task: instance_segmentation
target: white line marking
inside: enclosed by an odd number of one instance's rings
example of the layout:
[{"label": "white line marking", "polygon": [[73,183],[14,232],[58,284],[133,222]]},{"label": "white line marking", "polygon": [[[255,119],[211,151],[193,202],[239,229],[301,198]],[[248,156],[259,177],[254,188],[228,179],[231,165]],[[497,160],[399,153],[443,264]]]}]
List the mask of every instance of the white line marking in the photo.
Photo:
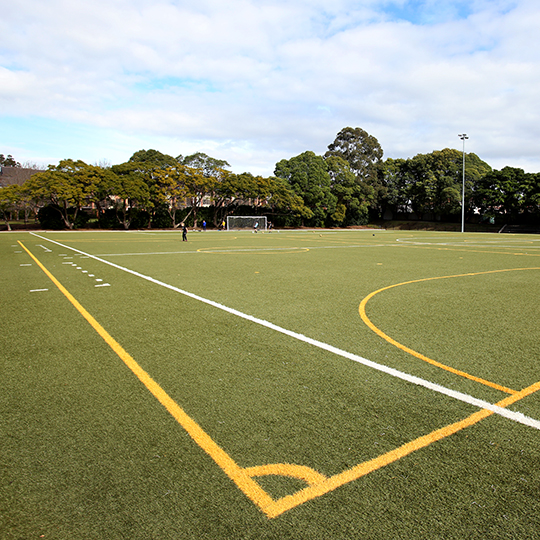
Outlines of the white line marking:
[{"label": "white line marking", "polygon": [[540,430],[540,422],[521,413],[512,411],[466,394],[442,386],[423,379],[377,363],[357,355],[281,327],[269,322],[255,317],[173,286],[127,268],[115,264],[95,256],[38,235],[34,233],[30,234],[79,253],[86,255],[96,260],[145,280],[179,293],[244,319],[255,323],[316,347],[374,369],[410,383],[423,387],[479,408],[489,410],[503,417],[534,428]]},{"label": "white line marking", "polygon": [[107,287],[111,285],[108,283],[102,283],[104,284],[98,284],[94,286],[96,287]]},{"label": "white line marking", "polygon": [[33,265],[29,263],[28,263],[26,264],[20,264],[21,267],[28,267]]},{"label": "white line marking", "polygon": [[66,265],[72,265],[72,263],[70,262],[64,262],[61,264]]},{"label": "white line marking", "polygon": [[95,281],[100,282],[104,281],[103,280],[98,278],[97,277]]},{"label": "white line marking", "polygon": [[35,289],[33,290],[28,291],[30,292],[42,292],[50,290],[48,289]]},{"label": "white line marking", "polygon": [[52,252],[51,250],[46,247],[42,245],[38,245],[36,246],[41,247],[47,252]]},{"label": "white line marking", "polygon": [[96,275],[92,274],[88,274],[88,277],[93,277]]}]

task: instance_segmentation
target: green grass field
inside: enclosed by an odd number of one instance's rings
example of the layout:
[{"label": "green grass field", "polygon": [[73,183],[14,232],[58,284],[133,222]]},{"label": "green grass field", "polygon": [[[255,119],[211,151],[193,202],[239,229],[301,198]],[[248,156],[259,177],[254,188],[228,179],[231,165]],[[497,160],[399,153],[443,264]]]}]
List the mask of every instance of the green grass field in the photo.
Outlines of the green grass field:
[{"label": "green grass field", "polygon": [[179,232],[34,232],[0,233],[1,324],[0,421],[1,428],[0,537],[7,539],[277,539],[281,540],[416,539],[540,539],[540,323],[540,240],[539,236],[402,231],[282,231],[264,235],[247,232],[192,232],[184,243]]}]

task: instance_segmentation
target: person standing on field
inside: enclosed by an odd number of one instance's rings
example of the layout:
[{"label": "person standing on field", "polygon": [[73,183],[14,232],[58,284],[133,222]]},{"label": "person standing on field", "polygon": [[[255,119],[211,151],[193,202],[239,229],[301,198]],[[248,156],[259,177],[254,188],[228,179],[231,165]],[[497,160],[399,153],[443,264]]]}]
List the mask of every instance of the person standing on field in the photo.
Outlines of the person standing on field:
[{"label": "person standing on field", "polygon": [[187,228],[184,222],[182,232],[182,239],[183,241],[187,241]]},{"label": "person standing on field", "polygon": [[206,232],[206,222],[207,221],[203,220],[203,231]]}]

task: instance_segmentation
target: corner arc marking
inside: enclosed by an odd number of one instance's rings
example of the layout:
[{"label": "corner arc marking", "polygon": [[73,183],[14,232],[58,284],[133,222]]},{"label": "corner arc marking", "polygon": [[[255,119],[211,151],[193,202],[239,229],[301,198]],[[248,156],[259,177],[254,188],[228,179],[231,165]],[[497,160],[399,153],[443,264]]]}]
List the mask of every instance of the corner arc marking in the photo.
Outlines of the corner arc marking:
[{"label": "corner arc marking", "polygon": [[489,274],[526,270],[540,270],[540,267],[532,267],[530,268],[520,268],[496,270],[445,276],[425,278],[398,283],[376,290],[365,297],[361,302],[359,306],[359,313],[362,320],[372,331],[391,344],[417,358],[449,372],[498,390],[513,395],[518,394],[517,391],[470,374],[466,372],[453,368],[430,358],[396,341],[374,325],[367,315],[366,310],[366,306],[369,300],[379,293],[399,286],[428,281]]}]

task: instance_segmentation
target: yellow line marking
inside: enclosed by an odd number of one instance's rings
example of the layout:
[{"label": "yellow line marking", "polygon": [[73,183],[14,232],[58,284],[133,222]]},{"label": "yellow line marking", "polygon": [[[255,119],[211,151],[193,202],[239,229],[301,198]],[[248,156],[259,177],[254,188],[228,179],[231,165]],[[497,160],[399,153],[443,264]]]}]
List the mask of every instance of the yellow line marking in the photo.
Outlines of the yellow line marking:
[{"label": "yellow line marking", "polygon": [[71,303],[129,368],[206,453],[210,456],[251,500],[262,509],[273,503],[272,498],[222,449],[210,438],[197,423],[186,414],[150,376],[138,364],[123,348],[42,264],[19,240],[19,243],[23,248]]},{"label": "yellow line marking", "polygon": [[287,476],[301,479],[310,485],[316,485],[327,480],[327,477],[309,467],[290,464],[268,464],[270,465],[257,466],[244,469],[250,477],[257,476],[276,475]]},{"label": "yellow line marking", "polygon": [[298,253],[304,253],[310,251],[310,249],[305,247],[247,247],[241,248],[237,247],[229,248],[201,248],[197,249],[197,252],[211,254],[254,254],[252,253],[265,255]]},{"label": "yellow line marking", "polygon": [[507,269],[488,271],[436,277],[426,278],[404,282],[388,286],[375,291],[366,296],[361,302],[359,306],[359,313],[363,321],[371,330],[391,344],[417,358],[447,371],[506,393],[511,394],[517,394],[518,392],[511,389],[472,375],[460,370],[451,367],[429,358],[398,342],[389,336],[372,323],[366,313],[366,306],[369,300],[379,293],[399,286],[428,281],[471,276],[526,270],[540,270],[539,266],[531,268],[523,268]]},{"label": "yellow line marking", "polygon": [[[462,420],[433,431],[371,460],[364,462],[331,477],[315,485],[310,486],[293,494],[281,498],[265,509],[267,515],[271,518],[278,516],[284,512],[346,484],[392,463],[414,452],[452,435],[463,429],[470,427],[495,413],[491,411],[483,409]],[[540,390],[540,381],[495,404],[501,407],[506,407]]]},{"label": "yellow line marking", "polygon": [[[272,464],[245,468],[241,467],[179,406],[93,317],[19,240],[21,246],[94,329],[156,398],[188,433],[197,444],[202,448],[243,492],[246,496],[270,518],[274,518],[291,509],[379,469],[437,441],[447,437],[488,417],[494,413],[488,410],[481,410],[462,420],[431,432],[384,454],[330,477],[325,476],[309,467],[291,464]],[[293,494],[275,500],[251,478],[265,475],[279,475],[292,477],[304,480],[309,486]],[[496,404],[501,407],[506,407],[539,390],[540,381],[520,391]]]}]

